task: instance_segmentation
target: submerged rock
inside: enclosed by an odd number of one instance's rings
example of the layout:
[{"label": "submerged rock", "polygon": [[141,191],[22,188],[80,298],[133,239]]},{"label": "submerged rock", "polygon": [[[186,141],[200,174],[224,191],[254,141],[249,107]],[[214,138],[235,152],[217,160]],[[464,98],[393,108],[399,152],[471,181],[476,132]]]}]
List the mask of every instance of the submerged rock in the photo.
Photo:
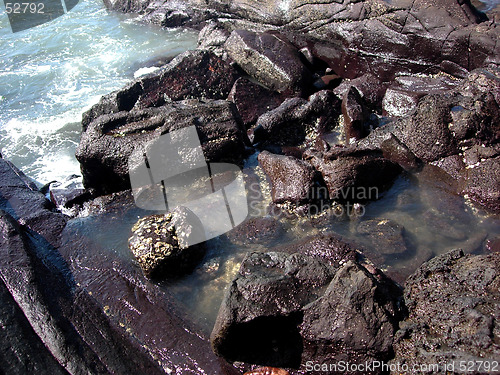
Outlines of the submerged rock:
[{"label": "submerged rock", "polygon": [[233,243],[245,245],[252,244],[259,244],[267,246],[282,239],[285,232],[283,226],[279,221],[272,217],[256,217],[245,221],[228,233],[228,236]]},{"label": "submerged rock", "polygon": [[360,223],[357,227],[357,233],[364,237],[371,243],[371,247],[376,253],[385,255],[392,254],[399,254],[405,252],[407,248],[403,234],[404,228],[395,222],[387,219],[381,219],[377,220],[366,220]]},{"label": "submerged rock", "polygon": [[152,278],[173,277],[181,275],[192,270],[203,257],[205,250],[203,243],[205,236],[203,226],[195,214],[186,208],[179,207],[172,211],[163,215],[153,215],[142,218],[132,228],[132,235],[129,240],[129,247],[146,276]]},{"label": "submerged rock", "polygon": [[[410,316],[402,323],[394,344],[395,356],[394,363],[405,364],[411,369],[414,364],[423,365],[440,364],[440,370],[446,364],[453,365],[457,369],[460,363],[471,361],[477,367],[478,362],[497,361],[500,356],[498,321],[500,320],[500,253],[477,256],[466,255],[458,249],[435,258],[424,264],[406,281],[405,298]],[[482,373],[481,369],[475,367],[470,370],[475,373]]]},{"label": "submerged rock", "polygon": [[243,375],[290,375],[288,371],[281,369],[273,367],[261,367],[255,369],[251,371],[245,372],[245,374]]}]

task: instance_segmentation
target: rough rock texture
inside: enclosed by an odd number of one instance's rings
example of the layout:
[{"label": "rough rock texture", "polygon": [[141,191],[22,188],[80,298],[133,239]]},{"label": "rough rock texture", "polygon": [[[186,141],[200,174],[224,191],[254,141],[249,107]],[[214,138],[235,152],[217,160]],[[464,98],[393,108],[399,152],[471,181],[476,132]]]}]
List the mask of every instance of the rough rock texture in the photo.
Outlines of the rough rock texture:
[{"label": "rough rock texture", "polygon": [[[308,360],[320,363],[348,358],[353,358],[370,361],[376,358],[386,358],[391,352],[392,339],[400,314],[398,304],[402,291],[380,274],[372,274],[352,259],[353,251],[341,254],[332,254],[336,259],[310,253],[298,252],[290,253],[294,248],[286,252],[250,253],[244,260],[222,303],[211,338],[215,352],[231,361],[242,361],[273,366],[297,368]],[[336,321],[346,322],[337,326]],[[338,309],[330,309],[333,304]]]},{"label": "rough rock texture", "polygon": [[202,243],[189,245],[195,239],[204,238],[203,227],[195,215],[186,208],[179,207],[164,215],[153,215],[142,218],[132,228],[132,235],[129,240],[129,247],[147,277],[155,278],[179,276],[192,270],[203,257],[205,249]]},{"label": "rough rock texture", "polygon": [[468,195],[473,200],[494,211],[500,211],[500,156],[495,158],[485,160],[473,168],[466,169],[466,184],[463,193]]},{"label": "rough rock texture", "polygon": [[260,368],[255,368],[254,370],[246,372],[245,373],[244,375],[289,375],[289,372],[283,369],[276,368],[272,367],[258,367]]},{"label": "rough rock texture", "polygon": [[[7,161],[0,159],[0,297],[1,301],[0,318],[1,374],[24,374],[33,372],[63,374],[130,374],[138,372],[145,374],[164,374],[170,371],[180,373],[207,373],[231,375],[239,374],[233,367],[215,357],[210,348],[209,342],[169,296],[158,287],[145,281],[140,269],[133,264],[130,256],[118,257],[102,239],[102,233],[112,228],[118,238],[126,238],[128,233],[119,230],[127,216],[127,211],[134,207],[132,198],[124,199],[124,194],[98,199],[88,206],[93,216],[70,220],[65,216],[51,210],[52,205],[28,178]],[[136,210],[131,217],[138,218]]]},{"label": "rough rock texture", "polygon": [[303,161],[290,156],[285,156],[272,154],[266,151],[262,151],[258,156],[259,164],[267,175],[271,182],[272,193],[272,199],[274,203],[289,203],[297,205],[305,203],[311,199],[310,191],[313,185],[314,179],[314,170],[311,165]]},{"label": "rough rock texture", "polygon": [[310,96],[308,100],[296,97],[285,100],[280,106],[266,113],[259,117],[253,132],[253,144],[258,143],[273,144],[283,146],[292,146],[301,144],[307,139],[313,140],[321,134],[334,128],[337,124],[337,119],[339,112],[340,103],[331,91],[323,90]]},{"label": "rough rock texture", "polygon": [[373,151],[360,151],[338,150],[332,149],[332,151],[322,155],[309,154],[307,158],[310,163],[321,173],[326,184],[331,199],[343,201],[356,202],[364,202],[370,200],[375,200],[379,198],[379,194],[390,186],[394,180],[401,172],[401,167],[397,164],[386,159],[379,152]]},{"label": "rough rock texture", "polygon": [[365,137],[369,133],[369,129],[366,123],[369,117],[369,113],[359,92],[353,85],[345,94],[342,101],[342,112],[344,120],[344,129],[345,141],[347,144],[351,141]]},{"label": "rough rock texture", "polygon": [[139,149],[145,150],[146,146],[162,135],[170,131],[193,125],[196,126],[205,158],[209,161],[224,161],[236,163],[240,163],[243,157],[246,135],[240,120],[232,103],[221,100],[183,100],[158,107],[139,110],[124,111],[112,114],[100,116],[90,123],[82,135],[81,141],[76,152],[76,156],[80,163],[85,187],[94,189],[95,194],[102,195],[130,188],[128,161],[133,151]]},{"label": "rough rock texture", "polygon": [[[380,274],[374,275],[361,265],[352,261],[348,261],[338,270],[322,296],[305,307],[303,311],[304,315],[300,330],[303,340],[304,351],[302,355],[303,361],[312,360],[316,363],[324,364],[335,363],[339,361],[354,361],[358,363],[370,363],[375,361],[386,360],[391,357],[393,340],[399,321],[403,316],[401,308],[401,291],[391,280]],[[373,372],[379,373],[380,369]]]},{"label": "rough rock texture", "polygon": [[278,241],[282,241],[285,232],[281,223],[273,217],[255,217],[247,220],[228,233],[228,236],[233,243],[245,245],[256,243],[267,246]]},{"label": "rough rock texture", "polygon": [[262,86],[250,81],[245,78],[240,78],[235,83],[228,97],[228,100],[234,103],[245,126],[248,128],[257,121],[258,117],[267,112],[279,106],[283,101],[280,95],[267,89]]},{"label": "rough rock texture", "polygon": [[229,56],[247,73],[269,89],[276,92],[301,94],[307,87],[310,83],[310,73],[302,62],[298,50],[294,47],[283,37],[277,34],[263,33],[255,33],[244,30],[236,30],[231,33],[225,44],[225,48],[228,52]]},{"label": "rough rock texture", "polygon": [[186,99],[225,99],[240,74],[231,66],[231,61],[218,56],[209,50],[198,49],[193,51],[188,51],[174,58],[171,62],[155,72],[140,78],[130,83],[124,88],[102,97],[100,101],[89,110],[83,114],[82,123],[84,132],[88,125],[102,115],[116,113],[133,109],[141,109],[160,106],[168,102]]},{"label": "rough rock texture", "polygon": [[[405,299],[409,312],[409,318],[402,323],[401,330],[397,333],[394,348],[396,356],[394,361],[407,364],[411,369],[413,364],[454,363],[457,369],[461,361],[473,361],[498,360],[500,353],[499,339],[500,335],[500,253],[478,256],[465,255],[461,250],[455,250],[435,258],[421,266],[406,282]],[[482,373],[481,369],[474,367],[471,372]]]},{"label": "rough rock texture", "polygon": [[255,30],[275,29],[287,34],[300,48],[308,46],[313,55],[327,61],[337,74],[351,79],[369,72],[386,81],[399,72],[432,72],[443,71],[455,74],[465,69],[470,70],[493,63],[498,64],[499,46],[497,42],[499,33],[494,21],[487,21],[485,16],[472,7],[469,1],[446,0],[442,1],[422,1],[394,0],[389,3],[381,0],[312,2],[303,0],[296,0],[284,3],[279,0],[268,1],[264,4],[257,0],[186,0],[181,2],[172,0],[158,1],[147,0],[141,1],[110,0],[105,2],[110,9],[143,13],[143,20],[168,26],[191,25],[199,26],[203,20],[212,19],[224,20],[227,29],[244,28]]},{"label": "rough rock texture", "polygon": [[419,100],[426,95],[442,93],[452,89],[458,85],[460,81],[451,77],[443,75],[437,77],[413,75],[405,75],[396,77],[394,82],[390,85],[385,94],[383,101],[383,113],[388,116],[395,117],[400,117],[408,114],[417,107]]}]

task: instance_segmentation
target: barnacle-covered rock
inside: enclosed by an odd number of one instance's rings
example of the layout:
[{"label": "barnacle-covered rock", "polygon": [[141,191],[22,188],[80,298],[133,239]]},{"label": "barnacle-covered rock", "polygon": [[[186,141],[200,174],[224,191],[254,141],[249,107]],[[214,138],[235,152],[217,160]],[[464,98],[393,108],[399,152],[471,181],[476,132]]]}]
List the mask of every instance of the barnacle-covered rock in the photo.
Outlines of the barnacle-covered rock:
[{"label": "barnacle-covered rock", "polygon": [[200,261],[204,254],[205,248],[203,244],[204,236],[203,226],[194,213],[186,208],[178,207],[172,211],[161,215],[151,215],[140,219],[132,228],[133,235],[129,238],[129,247],[134,255],[146,276],[153,278],[177,276],[192,269]]}]

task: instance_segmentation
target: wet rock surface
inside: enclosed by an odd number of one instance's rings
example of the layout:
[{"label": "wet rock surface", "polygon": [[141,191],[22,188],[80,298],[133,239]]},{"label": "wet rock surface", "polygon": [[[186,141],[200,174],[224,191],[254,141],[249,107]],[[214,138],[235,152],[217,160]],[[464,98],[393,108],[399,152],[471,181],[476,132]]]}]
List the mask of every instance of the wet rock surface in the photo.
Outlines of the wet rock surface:
[{"label": "wet rock surface", "polygon": [[310,200],[311,196],[310,192],[314,181],[314,170],[311,165],[303,161],[290,156],[285,156],[272,154],[266,151],[262,151],[258,156],[259,164],[271,181],[271,189],[272,199],[274,203],[288,203],[298,205],[303,204]]},{"label": "wet rock surface", "polygon": [[225,48],[232,59],[247,73],[272,91],[276,91],[282,93],[292,93],[299,94],[303,92],[311,80],[310,73],[302,62],[300,58],[298,50],[289,43],[284,37],[277,34],[265,33],[254,33],[250,31],[242,30],[236,30],[231,33],[225,44]]},{"label": "wet rock surface", "polygon": [[[2,334],[0,340],[2,347],[0,369],[2,373],[22,374],[33,371],[61,374],[72,373],[104,374],[141,372],[147,374],[164,374],[167,370],[229,374],[236,375],[234,368],[218,360],[211,352],[208,340],[195,331],[193,323],[184,321],[174,301],[156,286],[146,283],[139,269],[111,252],[99,238],[80,232],[81,218],[69,220],[63,215],[66,225],[54,226],[51,217],[59,218],[62,214],[51,211],[51,204],[29,179],[7,161],[0,159],[1,187],[0,235],[0,286]],[[98,198],[92,209],[96,218],[105,211],[111,216],[102,225],[118,230],[117,220],[123,220],[131,199],[130,195],[117,194],[112,198]],[[24,223],[27,216],[38,219],[30,222],[30,226]],[[189,354],[176,354],[178,349]],[[87,217],[87,225],[94,219]]]},{"label": "wet rock surface", "polygon": [[181,275],[192,270],[202,258],[205,252],[203,243],[205,236],[201,222],[191,211],[186,208],[180,207],[164,215],[153,215],[142,218],[132,227],[132,235],[129,240],[129,247],[134,255],[146,276],[152,278],[173,277]]},{"label": "wet rock surface", "polygon": [[228,236],[233,243],[245,245],[255,243],[265,245],[269,245],[281,241],[285,233],[283,226],[279,221],[272,217],[264,217],[262,218],[251,218],[241,224],[228,233]]},{"label": "wet rock surface", "polygon": [[390,254],[396,254],[405,252],[407,248],[404,237],[404,228],[395,222],[387,219],[383,219],[381,220],[367,220],[360,223],[357,227],[357,233],[371,242],[373,249],[376,253],[385,255]]},{"label": "wet rock surface", "polygon": [[235,83],[228,96],[228,100],[234,103],[236,106],[244,124],[248,128],[254,124],[261,115],[279,106],[283,100],[279,94],[269,90],[245,78],[240,78]]},{"label": "wet rock surface", "polygon": [[333,129],[337,124],[337,118],[340,111],[340,103],[331,91],[326,90],[322,90],[310,96],[308,100],[297,97],[285,100],[280,106],[260,116],[253,131],[253,138],[252,143],[272,144],[282,146],[294,146],[302,144],[307,139],[313,140],[321,134]]},{"label": "wet rock surface", "polygon": [[[421,266],[406,282],[405,300],[409,310],[409,317],[403,323],[396,336],[394,347],[397,361],[401,364],[408,364],[411,369],[413,364],[452,363],[458,366],[460,361],[497,360],[500,354],[498,322],[500,318],[499,313],[500,253],[477,256],[466,255],[459,249],[435,258]],[[473,368],[474,372],[482,372],[477,368]]]},{"label": "wet rock surface", "polygon": [[232,103],[222,100],[185,100],[154,108],[149,108],[140,110],[124,111],[118,113],[100,116],[91,123],[82,135],[81,141],[76,152],[76,157],[80,161],[85,187],[93,190],[96,195],[102,195],[130,188],[129,169],[128,162],[131,155],[139,149],[145,150],[147,146],[161,135],[180,128],[195,125],[199,135],[202,148],[207,161],[224,161],[236,163],[241,163],[245,149],[246,134],[240,120]]},{"label": "wet rock surface", "polygon": [[168,102],[194,98],[209,99],[225,99],[240,74],[231,66],[231,61],[218,56],[210,51],[202,49],[192,51],[188,51],[176,57],[169,63],[153,73],[140,78],[130,83],[124,88],[102,97],[100,101],[82,116],[82,124],[84,132],[90,123],[100,116],[135,109],[142,109],[161,106]]},{"label": "wet rock surface", "polygon": [[331,199],[354,202],[361,202],[378,199],[380,193],[387,189],[401,172],[401,167],[397,164],[385,159],[382,154],[375,151],[346,151],[344,156],[342,150],[332,150],[332,152],[321,155],[313,155],[309,159],[310,162],[322,175]]},{"label": "wet rock surface", "polygon": [[[302,252],[289,252],[249,253],[243,262],[223,301],[211,338],[215,352],[231,361],[242,361],[273,366],[297,368],[309,359],[319,364],[350,358],[371,361],[377,358],[385,358],[390,355],[393,335],[401,315],[398,302],[401,297],[401,290],[384,276],[376,271],[372,274],[353,259],[354,254],[352,250],[331,255]],[[302,244],[289,249],[312,249]],[[324,237],[313,241],[328,241]],[[329,306],[338,306],[334,310]],[[376,332],[385,332],[381,336]],[[337,324],[341,320],[345,324]]]}]

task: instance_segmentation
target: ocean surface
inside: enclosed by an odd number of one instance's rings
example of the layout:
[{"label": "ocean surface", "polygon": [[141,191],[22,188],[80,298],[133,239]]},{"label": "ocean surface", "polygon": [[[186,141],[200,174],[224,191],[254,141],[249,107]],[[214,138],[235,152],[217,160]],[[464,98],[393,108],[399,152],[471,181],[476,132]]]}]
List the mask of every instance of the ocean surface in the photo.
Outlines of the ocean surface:
[{"label": "ocean surface", "polygon": [[13,33],[2,3],[0,15],[0,152],[28,175],[42,185],[53,180],[61,180],[70,175],[79,173],[79,165],[74,156],[75,150],[80,138],[80,124],[82,113],[98,101],[101,96],[120,88],[158,60],[167,59],[196,46],[197,33],[185,30],[165,30],[158,27],[133,23],[127,16],[105,10],[102,0],[82,0],[73,10],[52,21],[30,29]]}]

